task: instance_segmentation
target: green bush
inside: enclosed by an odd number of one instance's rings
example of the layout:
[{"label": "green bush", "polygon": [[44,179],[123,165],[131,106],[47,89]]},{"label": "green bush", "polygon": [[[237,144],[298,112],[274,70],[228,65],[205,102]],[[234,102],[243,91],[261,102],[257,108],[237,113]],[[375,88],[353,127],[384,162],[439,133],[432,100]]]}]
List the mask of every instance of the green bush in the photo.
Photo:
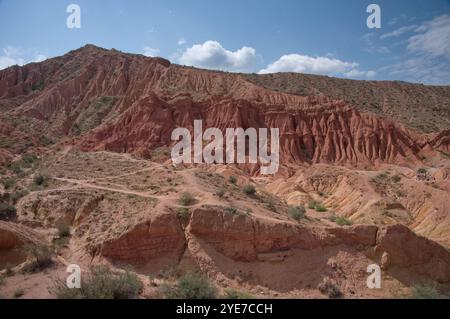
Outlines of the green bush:
[{"label": "green bush", "polygon": [[321,203],[317,201],[313,200],[308,203],[308,208],[310,209],[314,209],[318,212],[326,212],[327,210],[327,208]]},{"label": "green bush", "polygon": [[42,174],[39,174],[35,176],[33,180],[34,184],[38,186],[45,186],[47,184],[48,178],[47,176]]},{"label": "green bush", "polygon": [[190,212],[189,208],[183,207],[184,208],[179,208],[177,212],[177,216],[182,220],[186,221],[189,220],[190,216]]},{"label": "green bush", "polygon": [[13,206],[9,204],[5,203],[0,203],[0,220],[10,220],[16,217],[16,208]]},{"label": "green bush", "polygon": [[233,175],[232,174],[229,178],[230,183],[231,183],[235,185],[237,182],[237,177]]},{"label": "green bush", "polygon": [[304,218],[305,218],[306,209],[302,206],[290,206],[288,209],[288,215],[295,220],[298,221]]},{"label": "green bush", "polygon": [[254,186],[250,184],[243,186],[243,191],[248,195],[254,195],[256,192],[256,190],[255,186]]},{"label": "green bush", "polygon": [[313,200],[314,201],[310,201],[308,204],[308,208],[311,209],[315,209],[317,204],[318,204],[318,202]]},{"label": "green bush", "polygon": [[189,192],[185,192],[183,193],[182,193],[179,199],[180,204],[183,206],[189,206],[193,204],[195,200],[194,196],[190,193]]},{"label": "green bush", "polygon": [[82,276],[81,288],[77,289],[69,289],[64,281],[56,281],[53,288],[51,288],[50,292],[59,299],[129,299],[136,298],[141,293],[143,286],[138,277],[134,274],[127,272],[119,274],[113,274],[108,267],[103,266],[99,266],[91,268],[91,273],[84,279]]},{"label": "green bush", "polygon": [[214,299],[217,295],[217,291],[213,284],[205,277],[201,275],[196,273],[189,272],[179,278],[176,287],[165,287],[163,288],[165,296],[170,299]]},{"label": "green bush", "polygon": [[353,224],[351,221],[344,217],[336,217],[334,221],[334,222],[340,226],[349,226]]},{"label": "green bush", "polygon": [[315,210],[318,212],[327,212],[328,210],[323,204],[319,203],[315,206]]},{"label": "green bush", "polygon": [[446,297],[442,295],[441,295],[435,287],[430,285],[419,285],[414,287],[410,296],[411,299],[441,299]]},{"label": "green bush", "polygon": [[427,173],[427,169],[425,168],[421,168],[416,171],[420,174],[426,174]]}]

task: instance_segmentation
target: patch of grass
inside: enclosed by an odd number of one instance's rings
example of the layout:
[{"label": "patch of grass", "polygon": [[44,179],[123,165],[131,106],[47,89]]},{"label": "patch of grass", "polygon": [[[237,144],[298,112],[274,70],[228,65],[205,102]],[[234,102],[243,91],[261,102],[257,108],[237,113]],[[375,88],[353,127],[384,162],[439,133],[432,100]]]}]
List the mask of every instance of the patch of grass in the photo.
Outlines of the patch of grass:
[{"label": "patch of grass", "polygon": [[238,210],[236,208],[232,207],[227,207],[223,209],[225,210],[224,211],[231,215],[236,215],[238,214]]},{"label": "patch of grass", "polygon": [[306,210],[305,209],[303,206],[290,206],[288,209],[288,215],[293,219],[297,221],[299,221],[305,217]]},{"label": "patch of grass", "polygon": [[344,217],[332,215],[329,219],[334,222],[340,226],[349,226],[353,225],[353,222]]},{"label": "patch of grass", "polygon": [[254,195],[256,193],[256,189],[254,185],[248,184],[249,185],[245,185],[243,188],[244,193],[246,193],[248,195]]},{"label": "patch of grass", "polygon": [[318,212],[326,212],[329,210],[322,204],[320,203],[316,205],[315,210]]},{"label": "patch of grass", "polygon": [[10,220],[16,217],[16,208],[13,206],[9,204],[5,203],[0,203],[0,220]]},{"label": "patch of grass", "polygon": [[217,294],[217,290],[213,284],[205,277],[197,273],[189,272],[179,278],[177,282],[176,286],[172,287],[167,286],[163,287],[163,292],[166,298],[173,299],[212,299],[216,298]]},{"label": "patch of grass", "polygon": [[103,266],[99,266],[91,268],[91,273],[85,277],[82,277],[81,288],[79,289],[69,289],[64,281],[56,281],[53,288],[51,288],[50,292],[59,299],[132,299],[137,297],[142,291],[143,286],[142,283],[136,275],[128,272],[118,274],[114,274],[108,267]]},{"label": "patch of grass", "polygon": [[418,285],[414,287],[413,288],[411,294],[408,298],[415,299],[446,299],[450,297],[445,295],[444,295],[439,292],[436,288],[435,286],[426,284],[424,285]]},{"label": "patch of grass", "polygon": [[232,174],[229,178],[229,182],[232,184],[236,185],[237,181],[237,177],[233,175]]},{"label": "patch of grass", "polygon": [[183,192],[185,193],[182,193],[179,199],[179,203],[183,206],[189,206],[193,204],[195,200],[194,196],[192,194],[188,192]]},{"label": "patch of grass", "polygon": [[235,289],[233,289],[229,288],[231,289],[227,289],[224,291],[224,295],[223,298],[226,299],[252,299],[255,298],[251,295],[247,293],[239,291]]},{"label": "patch of grass", "polygon": [[308,203],[308,208],[310,209],[314,209],[318,212],[324,212],[328,211],[328,210],[322,203],[318,201],[313,200]]}]

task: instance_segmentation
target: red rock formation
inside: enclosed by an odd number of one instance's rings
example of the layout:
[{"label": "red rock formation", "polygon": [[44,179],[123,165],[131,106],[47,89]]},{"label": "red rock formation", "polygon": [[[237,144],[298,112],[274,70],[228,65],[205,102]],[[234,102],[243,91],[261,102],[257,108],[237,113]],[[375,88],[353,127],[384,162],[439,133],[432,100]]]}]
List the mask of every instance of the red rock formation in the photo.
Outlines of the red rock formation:
[{"label": "red rock formation", "polygon": [[319,228],[303,226],[289,222],[244,216],[234,216],[215,208],[194,209],[189,226],[188,231],[202,242],[213,247],[222,254],[237,261],[256,261],[261,254],[273,253],[285,251],[292,249],[313,250],[313,249],[343,245],[363,252],[386,269],[403,275],[407,274],[424,278],[432,279],[442,283],[450,283],[450,252],[440,245],[423,237],[418,236],[405,226],[397,225],[382,227],[363,225],[335,228]]},{"label": "red rock formation", "polygon": [[151,262],[150,267],[156,270],[160,270],[165,267],[178,264],[183,254],[186,245],[183,231],[176,215],[170,214],[165,214],[154,217],[148,221],[138,225],[118,238],[104,243],[101,249],[101,255],[112,260],[129,264],[139,267],[146,266],[146,263]]},{"label": "red rock formation", "polygon": [[[0,72],[0,95],[3,104],[13,104],[12,98],[18,99],[20,104],[9,111],[10,115],[33,119],[34,124],[57,136],[80,134],[76,126],[95,101],[102,97],[116,97],[115,104],[102,110],[97,127],[78,138],[76,143],[84,150],[106,150],[132,153],[147,156],[154,147],[170,144],[170,133],[177,126],[192,128],[194,119],[204,119],[204,128],[215,127],[222,129],[229,127],[280,127],[281,163],[333,163],[359,165],[374,164],[381,162],[404,164],[408,161],[419,161],[417,155],[421,148],[407,130],[372,114],[362,114],[346,102],[323,97],[308,96],[304,97],[272,91],[252,84],[239,75],[201,70],[171,65],[169,61],[87,46],[66,55],[37,64],[10,68]],[[436,141],[433,145],[440,147],[442,143]]]}]

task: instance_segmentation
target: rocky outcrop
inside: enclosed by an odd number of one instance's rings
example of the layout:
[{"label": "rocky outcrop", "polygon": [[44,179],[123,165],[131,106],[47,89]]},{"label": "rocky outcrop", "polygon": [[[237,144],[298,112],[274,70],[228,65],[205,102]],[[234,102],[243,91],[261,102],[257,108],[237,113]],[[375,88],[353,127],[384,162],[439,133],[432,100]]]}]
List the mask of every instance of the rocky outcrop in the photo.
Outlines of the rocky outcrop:
[{"label": "rocky outcrop", "polygon": [[120,262],[133,265],[137,267],[147,266],[148,262],[151,269],[158,270],[178,264],[184,252],[186,244],[183,230],[177,217],[173,214],[164,214],[153,217],[147,221],[137,225],[127,232],[116,238],[103,243],[100,251],[101,255],[116,262]]},{"label": "rocky outcrop", "polygon": [[297,249],[306,250],[323,249],[327,247],[346,247],[362,252],[386,269],[405,270],[417,277],[430,279],[445,283],[450,282],[450,252],[438,244],[415,234],[405,226],[397,225],[383,227],[360,225],[348,227],[328,228],[305,226],[290,222],[252,217],[241,215],[232,215],[217,208],[201,208],[195,210],[192,215],[188,230],[194,236],[202,243],[213,247],[222,254],[234,260],[250,262],[260,260],[259,256]]},{"label": "rocky outcrop", "polygon": [[20,247],[26,244],[39,244],[41,245],[45,244],[44,239],[39,236],[35,231],[28,227],[23,225],[19,225],[15,223],[0,221],[0,250],[6,250]]}]

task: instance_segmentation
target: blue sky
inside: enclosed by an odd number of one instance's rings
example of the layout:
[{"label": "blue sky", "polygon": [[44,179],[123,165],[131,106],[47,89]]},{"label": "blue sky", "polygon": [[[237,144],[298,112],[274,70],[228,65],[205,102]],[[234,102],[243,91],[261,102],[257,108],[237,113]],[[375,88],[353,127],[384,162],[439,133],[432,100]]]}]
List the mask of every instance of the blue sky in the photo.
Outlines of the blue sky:
[{"label": "blue sky", "polygon": [[[173,62],[207,68],[241,72],[265,73],[287,71],[321,74],[346,78],[382,80],[400,80],[433,84],[450,84],[450,0],[392,0],[388,1],[372,0],[327,0],[289,1],[277,0],[175,0],[153,1],[127,0],[0,0],[0,69],[13,64],[22,64],[60,55],[89,43],[108,48],[115,48],[122,51],[166,57]],[[366,24],[367,14],[366,9],[370,3],[377,3],[381,9],[381,29],[369,29]],[[73,3],[81,7],[81,29],[70,29],[66,27],[67,6]]]}]

